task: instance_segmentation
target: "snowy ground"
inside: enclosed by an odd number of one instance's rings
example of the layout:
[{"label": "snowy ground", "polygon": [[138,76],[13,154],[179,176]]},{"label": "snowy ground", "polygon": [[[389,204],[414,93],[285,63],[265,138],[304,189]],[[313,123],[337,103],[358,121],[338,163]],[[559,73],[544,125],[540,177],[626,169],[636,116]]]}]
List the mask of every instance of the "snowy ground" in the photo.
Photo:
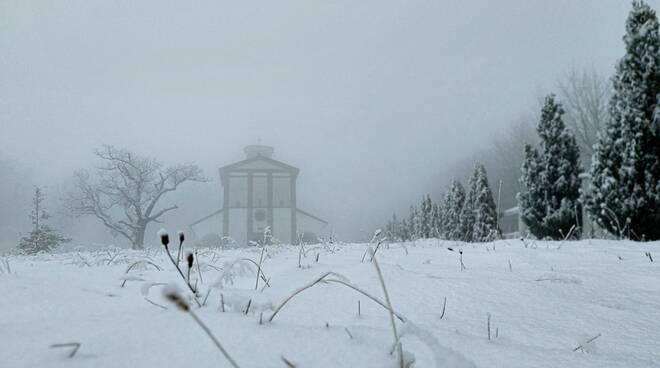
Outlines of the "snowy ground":
[{"label": "snowy ground", "polygon": [[[407,360],[414,355],[417,367],[660,367],[660,244],[606,241],[540,242],[513,240],[471,246],[430,240],[382,247],[376,254],[394,307],[407,321],[397,325]],[[8,258],[11,274],[0,258],[0,367],[221,367],[230,365],[189,315],[176,309],[162,297],[162,286],[149,283],[176,283],[184,290],[185,284],[162,251],[135,252],[114,250]],[[318,284],[296,296],[268,323],[274,308],[292,292],[329,271],[337,273],[328,277],[350,283],[383,300],[384,296],[373,263],[361,261],[366,244],[309,247],[299,269],[297,247],[269,246],[263,268],[271,286],[255,291],[255,270],[248,261],[231,262],[240,258],[260,259],[258,249],[223,251],[199,250],[203,280],[199,280],[200,300],[211,290],[205,307],[194,309],[241,367],[288,367],[282,357],[298,367],[397,367],[396,353],[390,356],[393,340],[387,309],[339,283]],[[125,287],[121,288],[127,266],[139,259],[148,259],[164,269],[158,272],[153,266],[133,268]],[[82,345],[71,359],[68,348],[50,348],[51,344],[78,342]],[[487,314],[491,314],[491,341],[487,331]],[[461,270],[458,250],[462,248],[465,270]],[[658,258],[654,264],[644,253],[649,251]],[[154,303],[168,307],[167,311],[145,300],[145,296]],[[221,312],[220,294],[224,298],[225,312]],[[445,313],[441,319],[444,297],[447,301]],[[199,279],[195,265],[192,280]],[[249,314],[243,313],[251,298]]]}]

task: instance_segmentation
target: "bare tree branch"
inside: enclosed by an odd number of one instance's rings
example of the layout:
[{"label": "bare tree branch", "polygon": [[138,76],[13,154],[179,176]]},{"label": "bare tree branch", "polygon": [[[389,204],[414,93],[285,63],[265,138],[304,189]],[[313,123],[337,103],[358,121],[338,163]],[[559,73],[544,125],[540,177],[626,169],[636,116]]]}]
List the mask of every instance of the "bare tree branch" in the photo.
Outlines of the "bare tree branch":
[{"label": "bare tree branch", "polygon": [[104,146],[93,153],[101,160],[101,165],[95,168],[93,177],[86,169],[75,173],[77,191],[69,195],[67,201],[70,211],[76,215],[93,215],[114,233],[119,234],[128,239],[134,248],[138,249],[143,247],[145,231],[148,224],[157,221],[166,213],[178,208],[175,204],[151,214],[166,193],[173,192],[186,182],[203,182],[207,180],[199,167],[191,163],[177,165],[164,169],[161,163],[154,159],[140,156],[123,149],[118,149],[112,146]]}]

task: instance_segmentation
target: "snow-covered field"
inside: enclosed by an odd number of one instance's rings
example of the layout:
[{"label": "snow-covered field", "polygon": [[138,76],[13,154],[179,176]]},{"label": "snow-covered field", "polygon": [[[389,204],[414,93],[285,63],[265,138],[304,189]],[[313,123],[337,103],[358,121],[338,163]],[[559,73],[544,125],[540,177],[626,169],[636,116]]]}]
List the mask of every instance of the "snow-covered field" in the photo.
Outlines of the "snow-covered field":
[{"label": "snow-covered field", "polygon": [[[429,240],[414,243],[383,245],[376,254],[395,311],[406,320],[396,324],[407,359],[415,358],[415,367],[660,367],[660,244],[609,241],[539,242],[512,240],[477,245]],[[186,285],[161,249],[142,252],[113,250],[8,258],[11,274],[0,259],[0,367],[221,367],[230,365],[194,320],[164,299],[161,284],[174,283],[185,291]],[[320,283],[293,297],[269,323],[274,308],[295,291],[332,270],[327,279],[343,281],[385,301],[374,263],[362,260],[367,244],[309,246],[299,268],[297,247],[269,246],[262,266],[270,288],[261,279],[255,292],[256,268],[240,257],[259,261],[260,250],[198,250],[201,276],[194,265],[191,278],[198,281],[202,303],[210,290],[205,306],[192,308],[241,367],[287,367],[285,360],[298,367],[398,367],[396,353],[390,355],[394,341],[388,311],[367,297],[339,282]],[[52,344],[80,342],[80,349],[70,358],[70,347],[50,348]],[[125,276],[128,265],[146,259],[161,267],[137,266]],[[458,249],[462,250],[466,270],[461,270]],[[653,264],[645,252],[658,256]],[[491,328],[489,341],[487,323],[489,314]]]}]

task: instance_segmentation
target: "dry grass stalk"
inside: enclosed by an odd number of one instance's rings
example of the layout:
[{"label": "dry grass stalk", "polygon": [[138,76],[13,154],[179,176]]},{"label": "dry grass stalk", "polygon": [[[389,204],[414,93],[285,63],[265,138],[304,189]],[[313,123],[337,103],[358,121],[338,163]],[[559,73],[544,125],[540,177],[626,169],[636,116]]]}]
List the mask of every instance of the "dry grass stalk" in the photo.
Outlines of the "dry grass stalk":
[{"label": "dry grass stalk", "polygon": [[203,279],[202,273],[200,265],[199,258],[197,250],[195,250],[195,257],[196,261],[197,271],[201,284],[204,284]]},{"label": "dry grass stalk", "polygon": [[209,289],[202,303],[203,306],[206,306],[207,302],[208,299],[212,290],[213,289]]},{"label": "dry grass stalk", "polygon": [[440,318],[441,319],[443,319],[445,314],[446,309],[446,305],[447,299],[445,296],[443,302],[443,307],[442,312]]},{"label": "dry grass stalk", "polygon": [[261,274],[261,265],[263,260],[263,256],[266,248],[265,243],[264,245],[262,248],[262,249],[258,265],[257,266],[257,274],[255,284],[255,290],[259,289],[258,288],[259,278]]},{"label": "dry grass stalk", "polygon": [[[202,306],[197,297],[197,293],[196,288],[192,286],[187,278],[186,278],[178,264],[174,259],[171,254],[168,247],[169,241],[169,234],[165,233],[160,234],[161,242],[165,249],[169,259],[185,282],[187,286],[192,293],[195,301],[199,308]],[[183,237],[180,236],[181,244],[183,241]],[[189,261],[190,268],[192,266],[192,262]],[[189,256],[189,258],[192,257],[192,252]]]},{"label": "dry grass stalk", "polygon": [[326,272],[326,273],[322,275],[318,278],[312,282],[298,289],[292,294],[288,297],[278,306],[270,317],[268,322],[272,322],[274,318],[285,305],[294,297],[303,291],[312,287],[320,282],[325,278],[334,273],[330,272]]},{"label": "dry grass stalk", "polygon": [[390,318],[393,334],[394,339],[394,343],[397,347],[398,352],[399,364],[400,368],[404,368],[405,367],[404,363],[403,350],[401,345],[396,327],[396,323],[394,319],[394,314],[393,310],[385,282],[381,271],[376,258],[375,257],[375,251],[371,251],[372,260],[377,273],[379,278],[380,283],[382,287],[389,312]]},{"label": "dry grass stalk", "polygon": [[167,299],[175,305],[181,310],[189,314],[198,325],[199,325],[234,368],[239,368],[239,366],[228,353],[206,325],[204,323],[191,309],[189,305],[179,293],[175,288],[164,288],[164,294]]},{"label": "dry grass stalk", "polygon": [[182,245],[185,239],[185,236],[183,232],[181,231],[178,232],[179,244],[177,254],[176,264],[179,265],[183,249],[183,245]]},{"label": "dry grass stalk", "polygon": [[69,358],[73,358],[76,353],[80,347],[81,345],[80,343],[76,342],[71,342],[73,343],[68,343],[54,344],[50,345],[50,348],[62,348],[71,347],[73,348],[68,356]]},{"label": "dry grass stalk", "polygon": [[[321,283],[337,283],[348,287],[358,292],[367,297],[381,306],[388,311],[392,310],[386,305],[387,304],[376,297],[361,289],[356,286],[342,280],[332,279],[324,279]],[[394,316],[402,322],[405,322],[405,317],[393,310]]]},{"label": "dry grass stalk", "polygon": [[573,352],[580,350],[584,351],[584,349],[585,345],[589,344],[594,341],[600,337],[601,337],[601,333],[599,333],[599,334],[581,344],[575,348],[574,347]]},{"label": "dry grass stalk", "polygon": [[[150,261],[145,260],[141,260],[136,262],[135,262],[129,266],[125,272],[125,274],[128,274],[131,270],[133,268],[137,265],[140,264],[151,265],[159,271],[162,271],[162,268],[156,264]],[[124,287],[127,281],[126,279],[122,282],[121,287]]]},{"label": "dry grass stalk", "polygon": [[491,315],[489,312],[487,315],[487,330],[488,340],[491,340]]},{"label": "dry grass stalk", "polygon": [[168,308],[160,304],[154,302],[148,298],[146,297],[144,297],[145,300],[151,304],[157,307],[162,309],[167,310]]},{"label": "dry grass stalk", "polygon": [[649,252],[645,252],[645,255],[649,258],[651,262],[653,262],[653,258],[651,253]]},{"label": "dry grass stalk", "polygon": [[344,328],[345,331],[348,335],[350,339],[353,339],[353,336],[348,329],[349,328]]},{"label": "dry grass stalk", "polygon": [[295,368],[297,366],[291,362],[283,356],[281,356],[282,361],[285,363],[287,367],[291,368]]}]

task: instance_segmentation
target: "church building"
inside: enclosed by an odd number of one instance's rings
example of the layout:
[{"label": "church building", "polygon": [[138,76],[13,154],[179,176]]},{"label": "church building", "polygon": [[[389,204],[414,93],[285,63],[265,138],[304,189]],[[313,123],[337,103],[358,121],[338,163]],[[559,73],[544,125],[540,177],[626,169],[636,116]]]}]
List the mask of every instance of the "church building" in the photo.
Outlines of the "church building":
[{"label": "church building", "polygon": [[223,195],[223,205],[221,209],[192,223],[190,227],[198,239],[216,239],[233,240],[239,245],[247,245],[252,241],[260,243],[264,240],[264,230],[269,226],[273,239],[285,243],[297,244],[299,237],[304,236],[306,240],[323,235],[328,223],[324,220],[298,208],[297,203],[296,183],[300,169],[273,159],[274,148],[261,145],[251,145],[244,148],[246,156],[244,160],[219,168]]}]

